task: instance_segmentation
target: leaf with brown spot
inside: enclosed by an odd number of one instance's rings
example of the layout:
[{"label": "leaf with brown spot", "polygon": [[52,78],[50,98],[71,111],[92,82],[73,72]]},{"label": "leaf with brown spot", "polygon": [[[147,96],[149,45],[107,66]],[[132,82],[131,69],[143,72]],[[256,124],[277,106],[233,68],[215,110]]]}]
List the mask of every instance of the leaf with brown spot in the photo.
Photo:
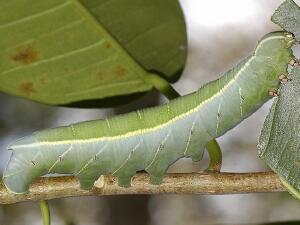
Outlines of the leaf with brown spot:
[{"label": "leaf with brown spot", "polygon": [[115,76],[116,77],[122,77],[126,75],[127,71],[124,67],[120,66],[115,67],[112,71],[112,72]]},{"label": "leaf with brown spot", "polygon": [[[7,1],[0,1],[0,56],[1,60],[0,75],[0,90],[12,94],[43,103],[58,105],[107,106],[122,104],[134,100],[133,96],[141,96],[152,89],[152,84],[146,83],[145,76],[154,71],[172,81],[177,79],[185,63],[186,55],[186,36],[185,25],[182,12],[178,1],[168,0],[154,0],[150,1],[130,0],[102,0],[54,0],[32,1],[29,8],[27,1],[19,0],[13,0],[8,5]],[[20,84],[25,79],[31,81]]]},{"label": "leaf with brown spot", "polygon": [[27,82],[20,84],[19,89],[22,93],[28,96],[29,96],[33,93],[36,92],[36,91],[33,86],[33,83],[31,82]]},{"label": "leaf with brown spot", "polygon": [[70,70],[70,68],[68,67],[64,67],[65,74],[66,72],[67,74]]},{"label": "leaf with brown spot", "polygon": [[41,84],[47,84],[49,80],[48,79],[47,75],[43,75],[45,76],[42,76],[39,80]]},{"label": "leaf with brown spot", "polygon": [[112,47],[110,43],[106,43],[105,47],[107,48],[111,48]]},{"label": "leaf with brown spot", "polygon": [[27,47],[19,49],[16,53],[12,58],[13,61],[18,63],[25,64],[30,64],[38,60],[38,53],[33,47],[29,46],[27,46]]},{"label": "leaf with brown spot", "polygon": [[96,73],[96,77],[101,80],[105,79],[105,73],[103,71],[99,71]]}]

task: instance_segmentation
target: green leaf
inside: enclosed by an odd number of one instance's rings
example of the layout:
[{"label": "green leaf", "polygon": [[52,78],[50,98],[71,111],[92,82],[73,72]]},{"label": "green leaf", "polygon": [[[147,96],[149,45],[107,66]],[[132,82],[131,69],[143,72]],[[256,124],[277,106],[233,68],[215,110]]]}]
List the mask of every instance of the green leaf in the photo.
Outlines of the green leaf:
[{"label": "green leaf", "polygon": [[276,98],[266,119],[261,134],[258,145],[259,151],[259,155],[281,178],[284,182],[283,183],[290,192],[299,199],[300,195],[300,120],[300,68],[293,68],[289,77],[291,80],[286,83],[281,85],[279,92],[279,97]]},{"label": "green leaf", "polygon": [[152,84],[147,81],[148,70],[155,71],[172,80],[183,67],[186,55],[186,39],[185,28],[179,3],[173,0],[163,1],[157,0],[153,1],[105,0],[86,0],[81,2],[77,0],[52,0],[34,1],[29,4],[26,0],[0,1],[0,4],[0,73],[0,91],[48,104],[63,105],[77,105],[83,101],[85,106],[107,106],[124,103],[138,97],[152,88]]},{"label": "green leaf", "polygon": [[274,23],[278,24],[281,28],[294,34],[297,40],[300,41],[300,9],[298,5],[292,0],[286,0],[280,5],[273,15],[271,19]]},{"label": "green leaf", "polygon": [[117,40],[133,57],[141,65],[148,71],[154,71],[163,76],[170,81],[176,81],[181,73],[186,60],[187,46],[187,41],[185,24],[181,8],[177,0],[153,0],[149,1],[143,0],[80,0],[95,17]]}]

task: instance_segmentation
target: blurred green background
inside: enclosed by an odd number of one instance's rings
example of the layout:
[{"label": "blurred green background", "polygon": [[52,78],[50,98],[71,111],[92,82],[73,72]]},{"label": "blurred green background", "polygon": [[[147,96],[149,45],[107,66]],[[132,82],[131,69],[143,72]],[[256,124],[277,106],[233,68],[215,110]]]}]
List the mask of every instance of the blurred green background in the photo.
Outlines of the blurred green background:
[{"label": "blurred green background", "polygon": [[[214,196],[186,195],[126,196],[86,197],[62,199],[49,201],[52,213],[53,225],[99,225],[103,224],[124,225],[140,225],[144,224],[155,225],[204,224],[254,224],[275,221],[300,220],[300,203],[284,192],[276,194],[257,194]],[[181,94],[187,94],[196,90],[202,85],[210,80],[217,78],[243,58],[252,52],[257,42],[264,34],[280,29],[269,20],[276,7],[283,1],[275,0],[228,0],[224,1],[216,0],[181,0],[188,28],[189,46],[189,52],[187,64],[182,77],[174,86]],[[166,99],[153,91],[132,104],[114,109],[99,110],[73,109],[58,107],[52,107],[9,96],[4,94],[0,94],[1,107],[0,112],[0,169],[2,172],[11,153],[5,149],[12,140],[28,134],[36,130],[88,120],[101,118],[118,113],[128,112],[134,109],[162,103]],[[219,139],[223,152],[223,171],[238,172],[264,171],[269,170],[266,166],[257,156],[257,139],[265,117],[271,104],[270,101],[256,113]],[[23,224],[28,225],[42,224],[38,203],[20,203],[0,206],[0,224],[11,225]],[[206,168],[208,161],[206,155],[204,160],[199,163],[194,163],[187,159],[182,159],[169,169],[173,172],[181,172],[198,171]],[[299,49],[295,49],[296,55],[300,56]]]}]

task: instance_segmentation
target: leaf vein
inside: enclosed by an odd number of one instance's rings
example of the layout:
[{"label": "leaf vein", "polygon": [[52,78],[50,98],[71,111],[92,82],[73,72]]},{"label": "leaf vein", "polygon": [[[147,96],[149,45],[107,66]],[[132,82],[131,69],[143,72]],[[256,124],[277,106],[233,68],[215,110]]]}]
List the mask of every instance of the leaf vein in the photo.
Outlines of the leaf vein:
[{"label": "leaf vein", "polygon": [[66,1],[65,3],[58,5],[54,7],[41,12],[37,13],[33,15],[28,16],[9,23],[0,25],[0,29],[4,29],[8,27],[16,25],[20,23],[26,22],[31,20],[42,16],[56,11],[72,3],[71,1]]}]

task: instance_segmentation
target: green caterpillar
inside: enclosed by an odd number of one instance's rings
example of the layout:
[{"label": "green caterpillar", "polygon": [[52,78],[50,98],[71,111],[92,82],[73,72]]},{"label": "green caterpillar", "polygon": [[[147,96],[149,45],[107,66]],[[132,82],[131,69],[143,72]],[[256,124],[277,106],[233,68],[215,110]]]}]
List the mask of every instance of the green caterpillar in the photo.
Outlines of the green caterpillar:
[{"label": "green caterpillar", "polygon": [[38,132],[19,140],[8,147],[13,153],[3,176],[4,183],[9,190],[15,193],[23,193],[27,191],[30,183],[40,176],[51,173],[73,174],[78,177],[82,188],[89,189],[93,186],[95,180],[102,174],[112,174],[118,177],[119,185],[126,187],[130,185],[131,178],[137,171],[145,170],[149,173],[151,183],[156,184],[161,183],[166,169],[179,158],[190,157],[195,161],[202,159],[204,147],[210,140],[220,136],[243,120],[255,111],[270,98],[269,92],[278,88],[280,83],[279,76],[287,73],[288,64],[294,57],[290,48],[294,43],[293,34],[280,32],[275,32],[265,36],[258,44],[253,55],[247,58],[220,78],[205,85],[196,92],[173,100],[161,106],[140,110],[106,119],[86,122]]}]

